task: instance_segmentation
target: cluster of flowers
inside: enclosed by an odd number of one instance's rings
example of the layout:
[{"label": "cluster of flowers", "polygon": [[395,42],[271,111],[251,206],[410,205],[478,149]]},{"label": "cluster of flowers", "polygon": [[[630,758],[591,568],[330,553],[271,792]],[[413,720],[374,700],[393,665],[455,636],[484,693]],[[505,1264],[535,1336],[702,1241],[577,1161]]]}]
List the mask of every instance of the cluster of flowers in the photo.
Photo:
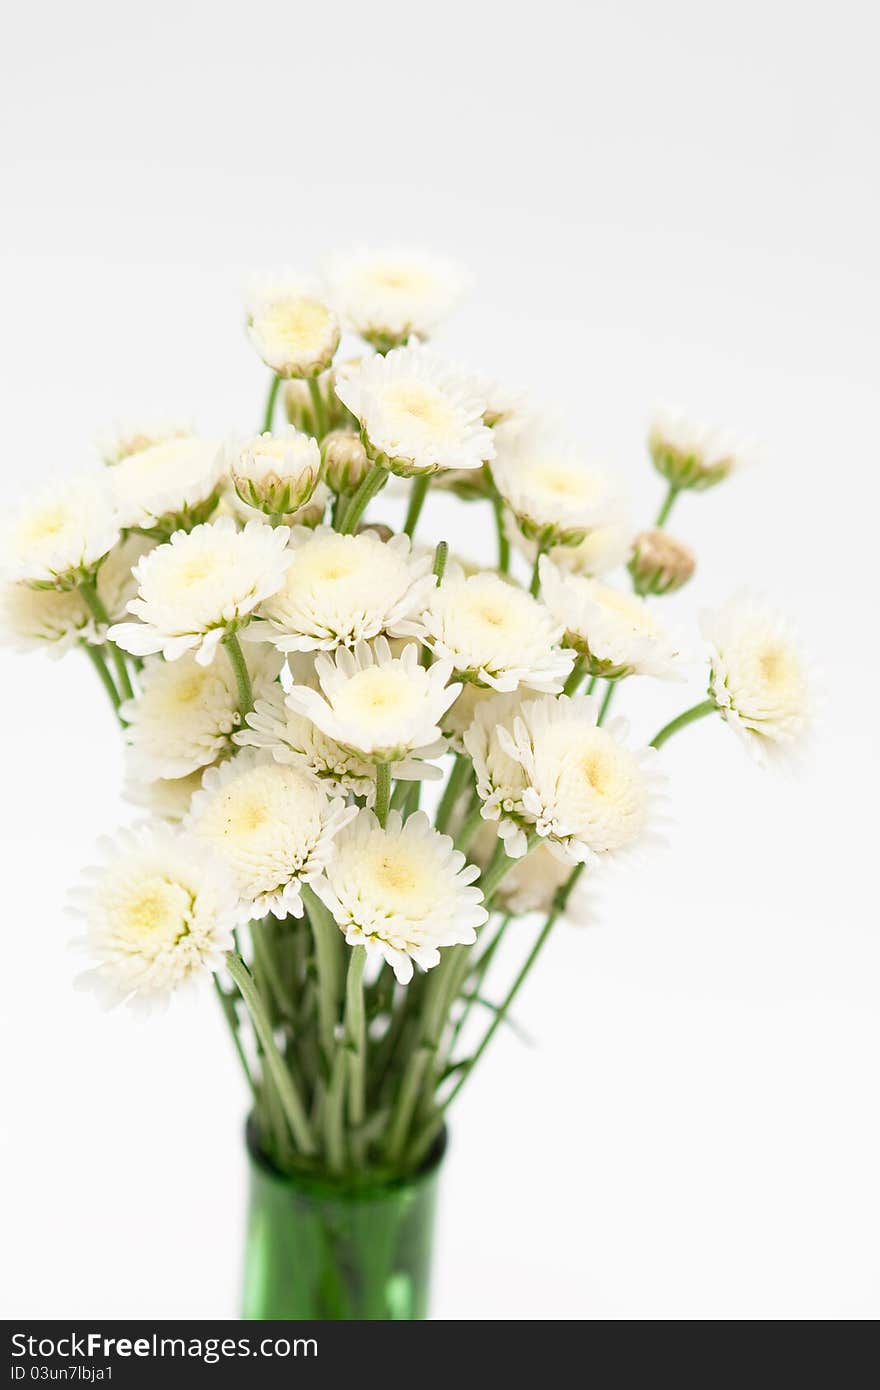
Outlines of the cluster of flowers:
[{"label": "cluster of flowers", "polygon": [[[430,1097],[445,1077],[434,1057],[460,997],[474,996],[498,939],[476,956],[471,947],[491,915],[578,912],[582,869],[626,854],[657,831],[663,789],[658,750],[675,729],[715,710],[761,758],[777,760],[797,748],[810,723],[809,678],[788,627],[748,594],[703,617],[709,694],[640,749],[608,705],[623,680],[680,676],[685,644],[658,614],[656,599],[690,580],[694,556],[662,529],[677,494],[721,483],[740,463],[740,447],[670,417],[655,420],[649,454],[669,488],[656,528],[636,535],[627,524],[615,480],[542,422],[520,398],[439,358],[425,341],[459,296],[463,279],[453,267],[423,255],[362,253],[333,261],[321,286],[288,275],[257,283],[247,305],[247,332],[272,375],[262,434],[220,443],[172,426],[119,434],[104,447],[102,469],[46,484],[11,526],[2,594],[3,629],[21,647],[88,653],[116,709],[127,746],[129,794],[152,818],[116,838],[77,894],[96,964],[89,978],[107,998],[148,1005],[213,972],[235,1029],[242,999],[252,1017],[271,1097],[263,1117],[274,1156],[362,1166],[379,1149],[389,1162],[416,1161],[425,1144],[409,1147],[419,1115],[429,1139],[443,1110]],[[485,503],[496,524],[497,563],[480,567],[413,539],[429,486]],[[401,534],[364,516],[390,478],[409,503]],[[369,1113],[387,1093],[367,1075],[380,1062],[390,1086],[387,1118],[371,1131]],[[432,820],[420,806],[424,784],[447,779]],[[360,336],[359,356],[337,358],[343,331]],[[238,930],[251,923],[251,963],[239,954]],[[299,1034],[314,1028],[318,1060],[311,1065]],[[416,1015],[401,986],[422,990]],[[345,1095],[352,1132],[340,1138]],[[281,404],[288,422],[272,428]]]}]

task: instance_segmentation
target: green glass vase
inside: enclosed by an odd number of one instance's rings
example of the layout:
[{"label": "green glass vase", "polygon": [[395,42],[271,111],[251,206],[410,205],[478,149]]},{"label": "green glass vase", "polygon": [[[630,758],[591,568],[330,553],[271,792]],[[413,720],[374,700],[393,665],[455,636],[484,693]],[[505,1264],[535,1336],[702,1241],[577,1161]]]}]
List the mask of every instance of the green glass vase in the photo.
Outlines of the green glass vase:
[{"label": "green glass vase", "polygon": [[250,1162],[250,1185],[242,1307],[243,1319],[415,1320],[427,1317],[435,1208],[439,1175],[445,1150],[445,1133],[418,1174],[380,1184],[344,1185],[313,1175],[291,1176],[278,1172],[258,1149],[252,1127],[248,1126],[247,1145]]}]

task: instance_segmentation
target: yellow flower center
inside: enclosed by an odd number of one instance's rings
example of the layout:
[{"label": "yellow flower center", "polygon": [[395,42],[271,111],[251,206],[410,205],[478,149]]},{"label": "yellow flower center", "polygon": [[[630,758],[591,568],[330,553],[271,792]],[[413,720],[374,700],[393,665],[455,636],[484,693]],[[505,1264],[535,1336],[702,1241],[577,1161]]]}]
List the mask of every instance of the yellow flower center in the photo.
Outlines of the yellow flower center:
[{"label": "yellow flower center", "polygon": [[158,877],[137,886],[130,897],[121,904],[120,919],[125,936],[132,942],[150,940],[157,945],[162,940],[173,943],[189,931],[188,918],[191,907],[191,896],[182,885]]},{"label": "yellow flower center", "polygon": [[281,340],[292,353],[311,352],[327,332],[331,321],[330,311],[319,301],[304,297],[295,299],[279,301],[269,306],[260,317],[260,328],[268,334]]},{"label": "yellow flower center", "polygon": [[67,521],[67,516],[63,508],[58,505],[50,505],[38,512],[26,523],[25,530],[27,539],[33,542],[49,539],[63,530]]},{"label": "yellow flower center", "polygon": [[386,393],[386,403],[396,410],[411,423],[427,427],[433,431],[442,431],[448,429],[453,422],[454,416],[446,400],[440,392],[422,383],[410,382],[402,382],[389,387]]}]

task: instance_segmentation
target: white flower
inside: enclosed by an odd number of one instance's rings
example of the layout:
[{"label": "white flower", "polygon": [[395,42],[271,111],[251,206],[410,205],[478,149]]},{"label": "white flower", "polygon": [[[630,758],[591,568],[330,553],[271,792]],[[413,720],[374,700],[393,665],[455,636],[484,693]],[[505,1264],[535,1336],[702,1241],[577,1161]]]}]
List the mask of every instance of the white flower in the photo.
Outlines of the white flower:
[{"label": "white flower", "polygon": [[365,360],[337,378],[336,394],[360,422],[369,454],[381,465],[403,476],[432,474],[440,469],[476,469],[495,454],[494,434],[481,422],[486,402],[475,392],[471,379],[437,359],[428,349],[418,346],[397,349]]},{"label": "white flower", "polygon": [[[181,778],[215,761],[220,754],[231,751],[231,735],[240,724],[239,695],[231,663],[218,661],[209,667],[200,666],[190,653],[177,662],[167,662],[161,657],[148,658],[139,676],[140,696],[125,702],[120,711],[128,726],[124,734],[131,749],[131,768],[135,776],[148,780]],[[277,679],[282,659],[273,649],[250,648],[249,673],[255,699],[264,697]]]},{"label": "white flower", "polygon": [[274,516],[290,514],[304,505],[312,495],[318,483],[321,469],[321,452],[316,440],[294,429],[281,434],[266,433],[236,445],[230,451],[230,471],[234,487],[240,499],[249,506]]},{"label": "white flower", "polygon": [[465,288],[465,277],[449,261],[417,252],[392,249],[388,250],[360,250],[334,257],[328,264],[327,275],[333,301],[347,327],[382,350],[406,341],[412,335],[426,338],[457,303]]},{"label": "white flower", "polygon": [[[556,896],[566,885],[573,871],[572,866],[541,843],[526,858],[517,860],[506,872],[494,895],[495,906],[518,917],[531,913],[547,914],[553,909]],[[564,917],[570,922],[585,926],[592,918],[590,901],[584,890],[584,874],[567,893]],[[489,862],[498,841],[497,827],[490,821],[484,821],[469,849],[470,857],[484,868]]]},{"label": "white flower", "polygon": [[158,445],[190,436],[193,432],[189,427],[171,423],[152,422],[148,424],[129,425],[121,426],[101,437],[98,443],[98,453],[103,463],[108,466],[115,466],[130,456]]},{"label": "white flower", "polygon": [[296,276],[284,275],[257,280],[251,290],[247,306],[247,325],[252,343],[263,360],[277,375],[287,378],[316,376],[328,367],[338,347],[340,332],[337,316],[320,298],[310,283]]},{"label": "white flower", "polygon": [[333,838],[357,812],[339,799],[330,799],[316,780],[303,770],[278,763],[248,748],[226,763],[205,773],[201,790],[194,795],[186,825],[194,837],[218,853],[231,870],[241,902],[241,917],[302,915],[301,885],[314,879],[325,868],[333,852]]},{"label": "white flower", "polygon": [[193,795],[201,787],[204,768],[179,778],[145,780],[138,775],[131,766],[130,751],[126,759],[126,768],[122,789],[123,798],[131,804],[149,811],[151,815],[174,825],[178,824],[188,815]]},{"label": "white flower", "polygon": [[496,574],[484,572],[466,576],[454,567],[431,595],[430,603],[417,620],[398,623],[395,630],[403,634],[417,636],[437,657],[449,662],[462,677],[501,692],[511,691],[520,686],[553,693],[561,690],[575,660],[572,653],[559,647],[564,630],[541,602]]},{"label": "white flower", "polygon": [[166,532],[206,520],[216,504],[225,463],[223,451],[218,442],[192,437],[176,437],[133,452],[116,464],[107,474],[123,526],[150,531],[160,527]]},{"label": "white flower", "polygon": [[85,873],[86,885],[70,895],[86,922],[86,947],[99,963],[85,978],[109,1004],[128,1000],[142,1006],[163,1001],[172,991],[222,967],[225,953],[232,948],[237,898],[228,870],[192,840],[171,830],[144,828],[138,831],[121,831],[115,841],[104,841],[105,863]]},{"label": "white flower", "polygon": [[322,526],[314,531],[294,530],[290,545],[290,565],[281,589],[261,607],[261,620],[249,635],[269,639],[282,651],[328,650],[378,636],[424,606],[434,585],[430,556],[413,556],[408,537],[400,535],[385,543],[372,531],[346,536]]},{"label": "white flower", "polygon": [[334,660],[327,656],[317,657],[315,667],[322,693],[304,686],[294,686],[287,696],[288,707],[310,718],[321,731],[345,747],[374,762],[395,762],[415,755],[426,760],[445,750],[438,721],[460,693],[460,684],[447,685],[452,671],[450,662],[438,661],[426,670],[420,663],[417,644],[407,644],[399,656],[393,656],[387,640],[381,636],[374,643],[358,642],[353,651],[338,647]]},{"label": "white flower", "polygon": [[[552,560],[560,569],[588,577],[599,577],[626,564],[630,557],[633,546],[634,528],[621,519],[591,529],[578,544],[552,546],[547,553]],[[505,532],[509,540],[533,566],[539,550],[538,543],[526,537],[520,529],[515,518],[510,512],[506,512],[504,519]]]},{"label": "white flower", "polygon": [[[255,701],[254,710],[249,713],[246,720],[248,727],[234,734],[235,744],[269,750],[277,762],[305,769],[322,783],[329,794],[356,794],[373,803],[376,789],[376,768],[326,735],[306,716],[289,707],[284,689],[276,684],[264,697]],[[402,776],[399,763],[394,769],[394,776]]]},{"label": "white flower", "polygon": [[760,762],[778,762],[795,752],[795,745],[807,735],[814,717],[810,675],[799,646],[787,622],[754,595],[745,592],[734,597],[714,611],[703,613],[700,624],[710,652],[711,667],[710,692],[722,715]]},{"label": "white flower", "polygon": [[[95,643],[104,643],[107,625],[97,623],[78,590],[35,589],[20,581],[0,581],[0,636],[19,651],[47,650],[52,656],[60,656],[79,640]],[[132,565],[151,545],[144,538],[132,536],[113,548],[97,569],[97,593],[111,621],[121,618],[128,600],[137,590],[132,575]]]},{"label": "white flower", "polygon": [[285,549],[289,533],[286,527],[274,528],[256,520],[239,532],[230,518],[222,517],[217,522],[198,525],[190,532],[176,532],[168,543],[156,547],[135,568],[139,596],[128,603],[128,610],[142,620],[137,623],[123,623],[110,628],[109,637],[123,649],[139,656],[161,651],[169,661],[193,649],[200,664],[209,666],[223,637],[243,624],[259,603],[279,589],[292,555]]},{"label": "white flower", "polygon": [[662,777],[655,767],[655,749],[633,751],[623,745],[626,722],[614,719],[601,728],[597,724],[598,703],[586,696],[542,697],[509,707],[492,729],[490,725],[491,708],[483,706],[465,740],[474,760],[479,795],[484,802],[483,814],[486,819],[501,819],[499,833],[505,840],[508,853],[518,858],[525,852],[528,831],[534,829],[554,851],[570,862],[581,862],[596,854],[620,853],[644,836],[650,825]]},{"label": "white flower", "polygon": [[312,885],[353,946],[364,945],[369,955],[385,959],[401,983],[407,983],[413,976],[413,962],[428,970],[440,962],[439,949],[457,944],[471,944],[476,938],[476,929],[488,919],[479,888],[470,886],[479,875],[477,866],[465,864],[464,855],[454,849],[452,839],[435,831],[424,812],[416,812],[404,824],[399,812],[391,811],[384,830],[370,811],[362,811],[337,840],[337,852],[324,877]]},{"label": "white flower", "polygon": [[526,538],[537,542],[543,549],[557,545],[579,545],[590,531],[617,519],[620,506],[619,499],[607,475],[596,469],[585,465],[571,446],[534,425],[526,432],[512,436],[503,429],[494,433],[499,440],[497,454],[492,466],[492,474],[497,488]]},{"label": "white flower", "polygon": [[106,473],[48,482],[23,506],[8,531],[4,552],[4,566],[7,576],[39,588],[70,589],[93,574],[96,567],[119,539],[120,525]]},{"label": "white flower", "polygon": [[722,481],[735,469],[743,465],[748,449],[742,442],[722,433],[688,421],[678,413],[665,409],[656,413],[649,430],[649,453],[658,472],[677,488],[703,490]]},{"label": "white flower", "polygon": [[581,576],[563,573],[546,557],[541,557],[539,564],[542,597],[554,619],[565,629],[566,641],[586,659],[586,667],[590,674],[613,678],[634,674],[650,675],[660,678],[681,678],[681,646],[657,618],[644,599]]}]

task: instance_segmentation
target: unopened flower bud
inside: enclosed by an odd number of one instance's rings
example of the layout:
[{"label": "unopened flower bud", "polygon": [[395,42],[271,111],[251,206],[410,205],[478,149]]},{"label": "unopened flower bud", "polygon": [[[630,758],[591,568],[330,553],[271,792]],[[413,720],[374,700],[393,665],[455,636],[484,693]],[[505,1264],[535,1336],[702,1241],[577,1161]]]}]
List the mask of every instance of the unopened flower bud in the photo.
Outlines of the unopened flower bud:
[{"label": "unopened flower bud", "polygon": [[319,481],[321,464],[320,451],[316,440],[297,432],[281,435],[264,434],[239,446],[231,462],[230,472],[237,495],[244,503],[268,515],[278,517],[296,512],[310,500]]},{"label": "unopened flower bud", "polygon": [[695,558],[691,550],[681,542],[661,530],[648,530],[639,534],[635,539],[629,567],[635,590],[641,595],[658,595],[670,593],[684,586],[691,578],[695,569]]},{"label": "unopened flower bud", "polygon": [[656,416],[650,427],[648,445],[651,458],[656,469],[676,490],[704,490],[722,481],[742,463],[742,446],[718,432],[691,424],[679,417],[663,413]]},{"label": "unopened flower bud", "polygon": [[333,430],[322,442],[325,480],[330,488],[336,493],[350,493],[355,491],[369,470],[370,466],[364,446],[357,433],[344,430]]}]

